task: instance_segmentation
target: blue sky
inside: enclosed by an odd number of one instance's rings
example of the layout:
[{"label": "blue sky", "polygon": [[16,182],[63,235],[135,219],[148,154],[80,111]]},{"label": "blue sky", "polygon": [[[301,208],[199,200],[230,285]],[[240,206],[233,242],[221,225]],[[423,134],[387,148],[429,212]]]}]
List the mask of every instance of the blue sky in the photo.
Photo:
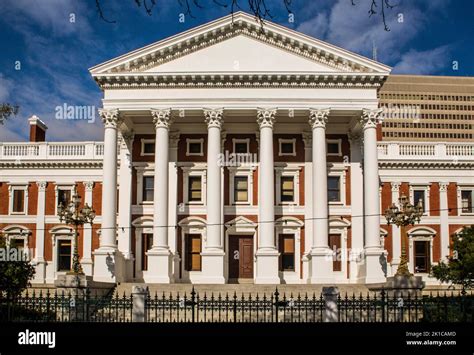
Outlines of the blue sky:
[{"label": "blue sky", "polygon": [[[93,105],[100,108],[101,93],[88,72],[88,68],[127,52],[228,14],[230,10],[214,4],[212,0],[198,0],[204,9],[192,8],[193,17],[185,16],[185,22],[179,22],[180,14],[187,12],[179,4],[178,0],[160,0],[151,17],[142,8],[138,8],[133,0],[101,0],[105,16],[116,23],[110,24],[99,19],[94,0],[2,0],[0,4],[0,43],[0,102],[13,102],[21,106],[19,115],[0,127],[0,141],[24,141],[28,139],[28,117],[36,113],[48,126],[47,140],[65,141],[102,140],[103,129],[100,122],[55,120],[55,108],[59,105]],[[391,32],[384,32],[381,16],[368,17],[370,0],[355,0],[357,6],[352,6],[349,0],[293,0],[291,7],[294,14],[294,22],[290,22],[282,0],[267,0],[275,22],[364,55],[371,57],[373,44],[377,45],[379,61],[394,67],[394,73],[460,76],[474,76],[474,25],[472,21],[474,2],[470,0],[392,0],[396,7],[386,13]],[[458,62],[458,70],[453,70],[453,61]],[[242,6],[248,1],[240,0]],[[220,0],[222,4],[231,0]]]}]

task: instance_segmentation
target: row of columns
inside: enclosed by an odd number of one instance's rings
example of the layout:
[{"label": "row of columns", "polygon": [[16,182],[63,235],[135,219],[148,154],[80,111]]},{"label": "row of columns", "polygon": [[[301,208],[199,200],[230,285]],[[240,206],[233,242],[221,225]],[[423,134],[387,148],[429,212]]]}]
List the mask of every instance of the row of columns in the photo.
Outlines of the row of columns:
[{"label": "row of columns", "polygon": [[[309,116],[309,123],[312,129],[312,222],[312,244],[309,256],[311,265],[309,282],[314,283],[328,282],[332,280],[332,251],[328,245],[328,208],[327,187],[326,126],[330,109],[311,109]],[[277,109],[259,109],[256,114],[260,132],[259,154],[260,158],[259,175],[259,212],[258,247],[256,255],[256,283],[279,283],[278,270],[278,252],[276,245],[274,219],[274,186],[273,129]],[[148,260],[148,269],[144,274],[145,282],[162,283],[172,282],[171,254],[168,241],[169,128],[171,124],[171,110],[167,109],[151,110],[156,133],[155,148],[154,231],[152,249],[147,252]],[[224,253],[221,220],[222,209],[221,168],[218,164],[218,156],[221,152],[221,133],[223,122],[223,109],[204,110],[205,121],[208,127],[207,176],[208,185],[213,187],[207,189],[207,237],[202,254],[202,277],[209,283],[224,283]],[[360,120],[363,129],[364,151],[364,225],[366,278],[366,282],[382,282],[384,277],[380,263],[380,257],[383,253],[379,238],[380,225],[379,186],[376,132],[376,126],[380,110],[364,110]],[[104,140],[103,188],[102,205],[102,231],[100,247],[94,254],[96,259],[94,273],[95,279],[101,281],[111,281],[115,276],[110,264],[110,259],[114,259],[117,250],[115,246],[117,166],[116,152],[117,142],[117,129],[121,121],[118,110],[100,110],[105,127]]]}]

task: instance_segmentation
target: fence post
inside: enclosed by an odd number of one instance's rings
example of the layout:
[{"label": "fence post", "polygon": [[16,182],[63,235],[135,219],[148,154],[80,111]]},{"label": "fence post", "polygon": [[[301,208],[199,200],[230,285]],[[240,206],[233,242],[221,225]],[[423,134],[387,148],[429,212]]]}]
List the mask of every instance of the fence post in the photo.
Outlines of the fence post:
[{"label": "fence post", "polygon": [[339,291],[337,287],[323,287],[323,291],[322,291],[325,304],[325,307],[323,315],[323,322],[338,322],[339,317],[339,313],[337,301],[339,295]]},{"label": "fence post", "polygon": [[132,307],[132,322],[147,322],[146,315],[146,299],[148,295],[148,286],[137,285],[139,286],[133,286],[132,291],[132,300],[133,304]]}]

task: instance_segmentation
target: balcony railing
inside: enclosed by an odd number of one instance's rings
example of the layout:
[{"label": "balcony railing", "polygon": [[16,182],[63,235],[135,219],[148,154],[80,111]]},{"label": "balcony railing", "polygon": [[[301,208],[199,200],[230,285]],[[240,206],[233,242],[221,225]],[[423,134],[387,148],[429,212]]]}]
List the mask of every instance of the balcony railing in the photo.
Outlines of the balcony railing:
[{"label": "balcony railing", "polygon": [[104,150],[102,142],[74,142],[60,143],[40,142],[38,143],[0,143],[0,159],[3,160],[85,160],[91,160],[102,159]]},{"label": "balcony railing", "polygon": [[382,142],[378,144],[378,156],[380,160],[408,160],[453,161],[474,161],[474,144],[470,143],[435,143],[413,142]]}]

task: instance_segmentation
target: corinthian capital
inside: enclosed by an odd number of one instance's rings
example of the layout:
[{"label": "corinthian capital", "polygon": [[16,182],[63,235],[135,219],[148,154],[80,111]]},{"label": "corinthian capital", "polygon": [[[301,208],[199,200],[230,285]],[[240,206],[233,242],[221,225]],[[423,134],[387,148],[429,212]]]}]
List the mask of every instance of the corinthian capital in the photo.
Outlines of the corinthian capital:
[{"label": "corinthian capital", "polygon": [[120,113],[118,109],[99,109],[99,114],[101,117],[103,123],[106,128],[117,128],[120,123],[122,120]]},{"label": "corinthian capital", "polygon": [[223,109],[204,109],[205,121],[208,127],[208,128],[215,127],[221,129],[223,122]]},{"label": "corinthian capital", "polygon": [[165,128],[168,129],[171,124],[171,109],[151,109],[151,113],[153,118],[153,122],[155,126],[155,129],[161,128]]},{"label": "corinthian capital", "polygon": [[275,121],[276,109],[258,109],[257,114],[257,124],[258,122],[260,128],[268,127],[273,128],[274,123]]},{"label": "corinthian capital", "polygon": [[380,120],[380,116],[383,111],[383,109],[364,109],[362,115],[360,119],[360,122],[364,129],[371,128],[376,128],[376,127]]},{"label": "corinthian capital", "polygon": [[325,128],[327,123],[328,118],[330,111],[330,109],[310,109],[309,119],[309,123],[312,129],[317,128]]}]

